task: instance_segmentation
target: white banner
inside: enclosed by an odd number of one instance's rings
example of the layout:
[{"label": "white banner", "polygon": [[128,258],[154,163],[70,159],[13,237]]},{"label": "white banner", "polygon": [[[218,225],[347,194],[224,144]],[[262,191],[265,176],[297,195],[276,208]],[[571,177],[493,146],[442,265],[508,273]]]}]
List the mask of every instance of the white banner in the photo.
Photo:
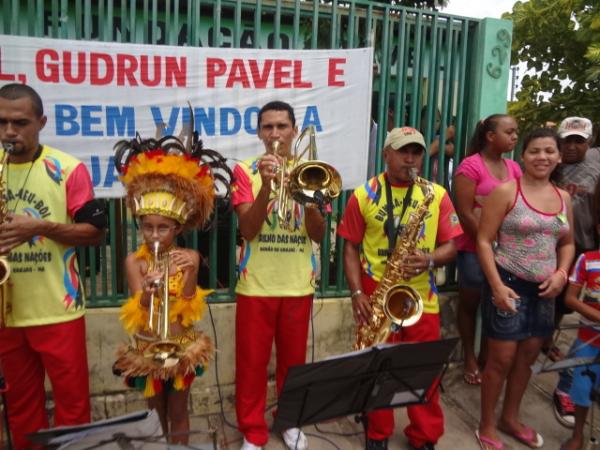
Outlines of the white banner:
[{"label": "white banner", "polygon": [[195,125],[206,147],[217,150],[233,162],[261,153],[265,150],[256,135],[257,115],[261,106],[272,100],[284,100],[294,107],[299,131],[312,124],[317,130],[318,157],[339,169],[346,189],[362,184],[366,178],[369,132],[373,53],[371,48],[343,50],[267,50],[173,47],[34,38],[0,35],[0,85],[15,81],[29,84],[39,92],[43,100],[48,122],[41,136],[42,142],[72,154],[87,163],[97,196],[104,197],[122,196],[122,191],[112,159],[114,142],[133,138],[138,131],[142,137],[155,137],[156,126],[164,122],[167,134],[178,135],[184,123],[189,122],[188,100],[194,108]]}]

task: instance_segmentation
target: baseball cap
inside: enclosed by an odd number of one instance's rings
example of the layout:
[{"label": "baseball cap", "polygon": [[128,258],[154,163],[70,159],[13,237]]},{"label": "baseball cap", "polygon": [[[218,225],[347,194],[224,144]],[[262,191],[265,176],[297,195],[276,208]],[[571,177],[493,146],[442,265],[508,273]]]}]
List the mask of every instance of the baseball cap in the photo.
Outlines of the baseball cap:
[{"label": "baseball cap", "polygon": [[589,139],[592,135],[592,123],[589,119],[585,118],[577,117],[568,117],[562,121],[558,129],[558,133],[561,138],[565,138],[572,135],[576,135],[581,136],[586,139]]},{"label": "baseball cap", "polygon": [[422,146],[426,151],[426,147],[423,136],[419,131],[411,127],[401,127],[399,128],[395,128],[390,131],[387,136],[384,143],[384,148],[391,146],[395,151],[409,144],[416,144]]}]

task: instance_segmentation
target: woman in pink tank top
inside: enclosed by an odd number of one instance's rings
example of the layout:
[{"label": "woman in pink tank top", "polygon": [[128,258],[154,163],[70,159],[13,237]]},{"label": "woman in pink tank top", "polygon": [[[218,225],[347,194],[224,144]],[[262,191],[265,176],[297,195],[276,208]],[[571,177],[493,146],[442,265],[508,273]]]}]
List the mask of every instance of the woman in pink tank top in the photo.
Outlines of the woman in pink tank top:
[{"label": "woman in pink tank top", "polygon": [[503,158],[503,155],[513,150],[518,140],[516,121],[511,116],[504,114],[494,114],[479,122],[469,144],[466,157],[457,168],[454,178],[455,206],[464,234],[455,239],[458,251],[457,260],[459,295],[457,314],[457,324],[464,351],[464,371],[463,378],[466,383],[476,385],[481,383],[480,369],[485,366],[486,352],[485,339],[481,339],[480,351],[478,361],[475,355],[474,345],[476,316],[484,279],[475,250],[475,242],[481,209],[487,195],[498,185],[521,176],[522,172],[518,164],[510,159]]},{"label": "woman in pink tank top", "polygon": [[[554,297],[559,294],[567,282],[567,273],[574,255],[571,200],[568,193],[557,188],[551,181],[551,176],[560,161],[557,135],[553,130],[545,128],[533,131],[525,139],[521,157],[525,171],[521,178],[500,185],[488,196],[483,208],[477,236],[477,253],[487,281],[482,294],[482,326],[488,345],[488,357],[483,374],[481,392],[481,420],[476,434],[482,449],[502,448],[498,429],[531,448],[543,446],[543,438],[532,428],[519,422],[519,408],[531,374],[530,367],[539,355],[544,339],[552,334],[554,329]],[[500,419],[496,422],[495,407],[505,382],[506,390]]]}]

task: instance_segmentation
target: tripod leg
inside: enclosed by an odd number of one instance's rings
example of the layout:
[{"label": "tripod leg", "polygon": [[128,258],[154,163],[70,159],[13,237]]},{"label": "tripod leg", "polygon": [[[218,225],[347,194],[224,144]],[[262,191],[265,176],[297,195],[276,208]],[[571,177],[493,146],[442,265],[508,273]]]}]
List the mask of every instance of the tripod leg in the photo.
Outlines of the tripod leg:
[{"label": "tripod leg", "polygon": [[590,378],[591,382],[590,401],[591,399],[591,410],[589,428],[589,439],[585,449],[592,449],[598,448],[598,441],[594,435],[594,418],[595,404],[598,398],[598,394],[596,391],[596,375],[592,369],[589,365],[583,373]]},{"label": "tripod leg", "polygon": [[359,415],[356,415],[354,418],[356,423],[361,423],[363,426],[364,436],[365,448],[367,443],[368,437],[368,415],[364,412]]}]

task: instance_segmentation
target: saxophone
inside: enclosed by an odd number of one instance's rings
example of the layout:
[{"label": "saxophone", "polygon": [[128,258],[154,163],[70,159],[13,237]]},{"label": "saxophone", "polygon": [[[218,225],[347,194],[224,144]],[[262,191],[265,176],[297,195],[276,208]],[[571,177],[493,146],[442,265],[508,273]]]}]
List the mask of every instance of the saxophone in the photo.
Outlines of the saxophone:
[{"label": "saxophone", "polygon": [[[8,307],[8,286],[7,282],[11,272],[10,265],[6,257],[2,256],[0,259],[0,328],[4,328],[7,325],[5,324]],[[5,221],[9,212],[6,199],[7,190],[6,175],[6,168],[8,161],[8,156],[13,150],[13,145],[6,143],[2,145],[4,149],[1,159],[0,157],[0,224]]]},{"label": "saxophone", "polygon": [[410,212],[407,222],[397,239],[394,249],[387,262],[382,279],[369,299],[372,310],[369,324],[357,327],[354,350],[361,350],[387,341],[393,324],[400,326],[411,326],[419,320],[423,311],[423,302],[419,292],[404,283],[404,272],[403,261],[406,256],[414,254],[421,227],[430,206],[434,198],[434,191],[431,183],[416,175],[416,171],[411,171],[411,178],[424,194],[424,200],[414,211]]}]

